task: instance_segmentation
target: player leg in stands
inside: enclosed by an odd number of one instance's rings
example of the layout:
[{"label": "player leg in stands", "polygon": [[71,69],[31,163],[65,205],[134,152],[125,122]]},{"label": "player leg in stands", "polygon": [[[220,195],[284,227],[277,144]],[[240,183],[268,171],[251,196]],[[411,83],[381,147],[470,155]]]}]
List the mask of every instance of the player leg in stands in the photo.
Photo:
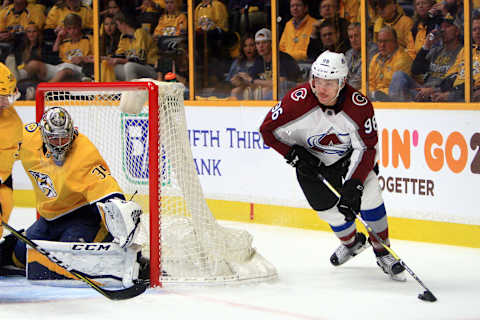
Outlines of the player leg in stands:
[{"label": "player leg in stands", "polygon": [[[390,246],[390,243],[388,233],[388,224],[386,210],[384,205],[380,187],[376,174],[372,171],[367,177],[364,183],[364,189],[362,198],[360,215],[370,226],[373,230],[383,241],[385,245]],[[371,234],[368,240],[371,244],[379,266],[392,280],[405,281],[404,268],[399,261],[394,258]]]}]

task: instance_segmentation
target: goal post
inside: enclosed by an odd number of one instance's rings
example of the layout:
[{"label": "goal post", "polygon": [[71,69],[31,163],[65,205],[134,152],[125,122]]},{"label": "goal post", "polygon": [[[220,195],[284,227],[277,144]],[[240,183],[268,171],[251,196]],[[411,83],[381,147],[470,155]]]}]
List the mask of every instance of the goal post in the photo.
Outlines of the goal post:
[{"label": "goal post", "polygon": [[[37,87],[36,102],[36,121],[40,121],[43,111],[54,106],[61,106],[68,110],[72,117],[74,125],[94,143],[108,164],[112,175],[118,182],[126,197],[134,195],[134,200],[141,205],[144,212],[141,220],[145,230],[145,246],[141,253],[150,258],[150,282],[152,286],[195,283],[200,284],[228,283],[269,280],[278,277],[275,267],[259,254],[252,245],[253,238],[247,231],[224,227],[218,224],[206,203],[194,163],[189,141],[183,100],[184,88],[182,84],[142,80],[131,82],[99,83],[42,83]],[[121,112],[126,109],[133,113]]]}]

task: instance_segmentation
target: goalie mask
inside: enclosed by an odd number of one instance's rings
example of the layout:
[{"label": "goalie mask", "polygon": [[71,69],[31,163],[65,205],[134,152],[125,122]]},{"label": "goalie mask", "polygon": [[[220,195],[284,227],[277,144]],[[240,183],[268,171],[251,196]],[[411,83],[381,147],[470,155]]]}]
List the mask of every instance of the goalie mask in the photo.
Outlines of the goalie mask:
[{"label": "goalie mask", "polygon": [[9,69],[2,63],[0,63],[0,109],[7,108],[14,104],[15,101],[19,98],[20,94],[17,89],[16,86],[17,81],[16,81],[15,77]]},{"label": "goalie mask", "polygon": [[60,166],[64,163],[67,152],[71,149],[75,135],[75,131],[71,117],[67,111],[60,107],[54,107],[47,110],[44,114],[40,122],[40,128],[43,142],[45,146],[50,153],[55,163]]}]

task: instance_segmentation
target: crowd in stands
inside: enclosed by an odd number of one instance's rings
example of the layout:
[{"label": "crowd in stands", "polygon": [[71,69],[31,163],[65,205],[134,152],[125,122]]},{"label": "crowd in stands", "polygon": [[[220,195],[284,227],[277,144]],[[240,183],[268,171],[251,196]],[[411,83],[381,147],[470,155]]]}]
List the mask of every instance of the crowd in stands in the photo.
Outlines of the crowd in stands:
[{"label": "crowd in stands", "polygon": [[[367,95],[374,101],[459,101],[464,101],[465,79],[465,68],[463,0],[367,0]],[[195,91],[198,98],[214,97],[220,99],[273,99],[271,11],[270,0],[195,0],[194,4],[195,76]],[[93,81],[93,13],[91,0],[3,0],[0,12],[0,58],[17,77],[22,99],[33,100],[38,82]],[[100,0],[100,81],[127,81],[138,78],[151,78],[163,81],[180,81],[188,88],[189,70],[187,43],[187,5],[185,0]],[[362,89],[360,0],[278,0],[278,99],[296,85],[308,80],[310,65],[325,50],[344,53],[349,67],[348,81],[355,88]],[[480,0],[474,0],[472,16],[472,101],[480,101],[480,9]]]}]

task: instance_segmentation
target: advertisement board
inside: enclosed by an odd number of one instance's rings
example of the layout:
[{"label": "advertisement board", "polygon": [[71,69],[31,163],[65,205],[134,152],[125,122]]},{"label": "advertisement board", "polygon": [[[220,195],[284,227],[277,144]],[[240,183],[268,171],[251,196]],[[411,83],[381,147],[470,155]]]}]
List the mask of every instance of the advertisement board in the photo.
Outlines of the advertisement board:
[{"label": "advertisement board", "polygon": [[[480,167],[480,115],[479,111],[411,110],[378,109],[376,115],[378,124],[380,181],[389,216],[480,225],[480,214],[475,201],[478,194]],[[258,129],[269,109],[265,107],[186,107],[188,134],[195,164],[206,198],[212,199],[276,205],[300,208],[309,208],[297,182],[294,171],[279,154],[264,144]],[[14,185],[16,189],[31,189],[31,184],[18,161],[14,169]],[[34,107],[16,108],[24,122],[31,122],[34,118]]]}]

